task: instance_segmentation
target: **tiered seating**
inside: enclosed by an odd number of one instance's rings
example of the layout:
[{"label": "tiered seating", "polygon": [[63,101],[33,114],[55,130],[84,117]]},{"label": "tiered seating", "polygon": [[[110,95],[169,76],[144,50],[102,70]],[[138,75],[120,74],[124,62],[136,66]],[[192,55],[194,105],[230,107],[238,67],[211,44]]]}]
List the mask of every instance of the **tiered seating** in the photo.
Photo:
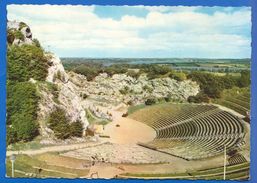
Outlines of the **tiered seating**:
[{"label": "tiered seating", "polygon": [[149,125],[155,129],[157,134],[156,139],[148,145],[154,146],[159,150],[181,157],[187,159],[199,159],[213,156],[223,152],[225,145],[227,149],[233,148],[241,142],[245,134],[244,126],[240,119],[229,113],[211,105],[199,105],[185,104],[169,105],[158,106],[157,110],[154,106],[136,112],[132,115],[130,117],[143,122]]},{"label": "tiered seating", "polygon": [[247,161],[243,155],[239,153],[238,153],[234,155],[228,159],[229,165],[233,165],[240,164],[246,162],[247,162]]}]

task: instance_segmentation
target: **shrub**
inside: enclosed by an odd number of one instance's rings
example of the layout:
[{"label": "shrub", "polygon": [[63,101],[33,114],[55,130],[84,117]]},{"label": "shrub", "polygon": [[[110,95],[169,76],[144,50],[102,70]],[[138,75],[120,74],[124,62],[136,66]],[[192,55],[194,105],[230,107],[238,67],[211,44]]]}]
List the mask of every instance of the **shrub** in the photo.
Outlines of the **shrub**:
[{"label": "shrub", "polygon": [[7,32],[7,43],[11,45],[15,39],[15,36],[12,30],[9,29]]},{"label": "shrub", "polygon": [[171,102],[172,98],[171,99],[171,95],[166,95],[168,96],[164,97],[164,100],[167,102]]},{"label": "shrub", "polygon": [[130,87],[126,86],[124,88],[119,90],[120,93],[124,95],[128,94],[129,90],[129,88]]},{"label": "shrub", "polygon": [[152,98],[150,98],[145,101],[145,105],[151,105],[156,103],[156,99]]},{"label": "shrub", "polygon": [[23,22],[20,22],[19,25],[19,30],[20,30],[25,27],[27,27],[27,24]]},{"label": "shrub", "polygon": [[182,72],[177,72],[175,73],[171,73],[169,76],[169,77],[178,81],[183,81],[187,79],[186,74]]},{"label": "shrub", "polygon": [[133,70],[128,70],[127,75],[133,78],[138,79],[140,75],[140,72],[137,72]]},{"label": "shrub", "polygon": [[23,41],[25,40],[24,34],[22,32],[18,30],[14,30],[14,35],[16,39],[19,39]]},{"label": "shrub", "polygon": [[153,89],[154,88],[149,87],[151,86],[145,85],[144,85],[142,89],[150,93],[152,93]]},{"label": "shrub", "polygon": [[127,117],[128,116],[128,112],[124,113],[123,112],[122,117]]},{"label": "shrub", "polygon": [[127,103],[127,105],[133,105],[133,101],[131,100],[130,99]]},{"label": "shrub", "polygon": [[88,95],[85,93],[81,93],[81,97],[84,99],[88,98]]},{"label": "shrub", "polygon": [[34,45],[39,48],[41,48],[41,45],[38,39],[34,38],[33,41]]},{"label": "shrub", "polygon": [[210,98],[205,94],[204,93],[200,93],[195,96],[189,96],[188,98],[188,102],[193,103],[200,103],[204,102],[205,103],[209,103],[210,102]]}]

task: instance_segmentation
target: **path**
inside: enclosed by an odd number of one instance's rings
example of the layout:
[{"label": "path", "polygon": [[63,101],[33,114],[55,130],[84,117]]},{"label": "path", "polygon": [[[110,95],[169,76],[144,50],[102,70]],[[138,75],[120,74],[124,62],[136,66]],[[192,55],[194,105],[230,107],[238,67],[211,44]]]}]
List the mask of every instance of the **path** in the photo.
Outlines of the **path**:
[{"label": "path", "polygon": [[91,147],[102,144],[104,142],[97,142],[99,143],[93,142],[88,142],[86,143],[73,144],[65,145],[59,145],[55,146],[45,147],[35,150],[30,150],[12,151],[8,151],[7,150],[6,155],[9,156],[12,154],[24,154],[33,155],[40,154],[48,152],[55,152],[68,151],[73,150],[80,149],[88,147]]}]

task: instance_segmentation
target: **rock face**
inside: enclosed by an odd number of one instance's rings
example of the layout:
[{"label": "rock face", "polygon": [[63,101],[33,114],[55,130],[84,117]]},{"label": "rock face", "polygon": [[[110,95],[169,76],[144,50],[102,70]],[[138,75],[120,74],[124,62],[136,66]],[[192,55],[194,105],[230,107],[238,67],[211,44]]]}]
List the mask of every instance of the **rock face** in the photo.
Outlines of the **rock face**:
[{"label": "rock face", "polygon": [[[181,82],[168,78],[160,78],[149,80],[146,75],[142,75],[137,79],[131,77],[124,74],[116,74],[109,78],[105,72],[96,77],[94,81],[86,82],[84,78],[78,77],[76,79],[76,83],[78,83],[78,80],[84,80],[83,86],[81,86],[83,91],[87,94],[89,99],[102,102],[103,103],[108,102],[114,104],[125,103],[131,102],[134,104],[138,104],[143,103],[148,98],[154,98],[156,99],[161,98],[168,97],[172,100],[177,101],[186,101],[189,96],[194,95],[198,93],[200,89],[198,84],[190,80],[181,81]],[[74,73],[72,73],[74,80]]]},{"label": "rock face", "polygon": [[[82,99],[80,95],[80,88],[73,83],[69,78],[68,74],[66,73],[62,64],[59,58],[54,55],[50,55],[51,59],[48,61],[50,66],[48,69],[48,75],[46,79],[47,82],[52,84],[56,86],[58,91],[58,96],[54,101],[54,95],[48,90],[41,90],[42,97],[39,114],[40,112],[41,121],[46,121],[50,113],[57,107],[64,109],[71,122],[74,122],[78,120],[82,122],[85,130],[89,124],[87,119],[85,110],[82,105]],[[41,134],[46,137],[53,136],[48,132],[52,131],[46,127],[48,126],[41,124]]]},{"label": "rock face", "polygon": [[32,38],[32,34],[31,30],[29,26],[22,22],[13,21],[9,21],[7,22],[8,38],[11,39],[11,43],[17,45],[28,44],[32,44],[33,42]]}]

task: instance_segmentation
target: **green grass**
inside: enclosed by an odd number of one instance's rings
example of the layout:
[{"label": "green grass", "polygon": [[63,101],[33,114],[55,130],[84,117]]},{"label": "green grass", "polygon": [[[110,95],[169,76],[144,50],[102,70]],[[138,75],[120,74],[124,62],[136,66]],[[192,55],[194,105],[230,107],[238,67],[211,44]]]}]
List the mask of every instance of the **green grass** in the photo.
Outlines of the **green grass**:
[{"label": "green grass", "polygon": [[87,109],[86,110],[87,118],[89,123],[92,124],[106,125],[107,124],[111,121],[110,120],[99,118],[93,115],[91,111]]},{"label": "green grass", "polygon": [[[88,169],[74,169],[61,166],[50,165],[48,164],[44,161],[39,160],[36,156],[32,156],[24,155],[21,154],[16,156],[15,164],[14,165],[15,173],[15,177],[29,177],[28,173],[29,174],[34,174],[31,176],[36,177],[55,177],[72,178],[76,178],[87,175],[88,171]],[[9,157],[7,157],[6,166],[6,174],[7,176],[11,176],[11,163],[9,159]],[[41,169],[41,172],[39,172],[39,169]]]},{"label": "green grass", "polygon": [[131,114],[138,110],[142,109],[147,106],[144,104],[139,104],[141,105],[130,106],[128,109],[128,114]]}]

